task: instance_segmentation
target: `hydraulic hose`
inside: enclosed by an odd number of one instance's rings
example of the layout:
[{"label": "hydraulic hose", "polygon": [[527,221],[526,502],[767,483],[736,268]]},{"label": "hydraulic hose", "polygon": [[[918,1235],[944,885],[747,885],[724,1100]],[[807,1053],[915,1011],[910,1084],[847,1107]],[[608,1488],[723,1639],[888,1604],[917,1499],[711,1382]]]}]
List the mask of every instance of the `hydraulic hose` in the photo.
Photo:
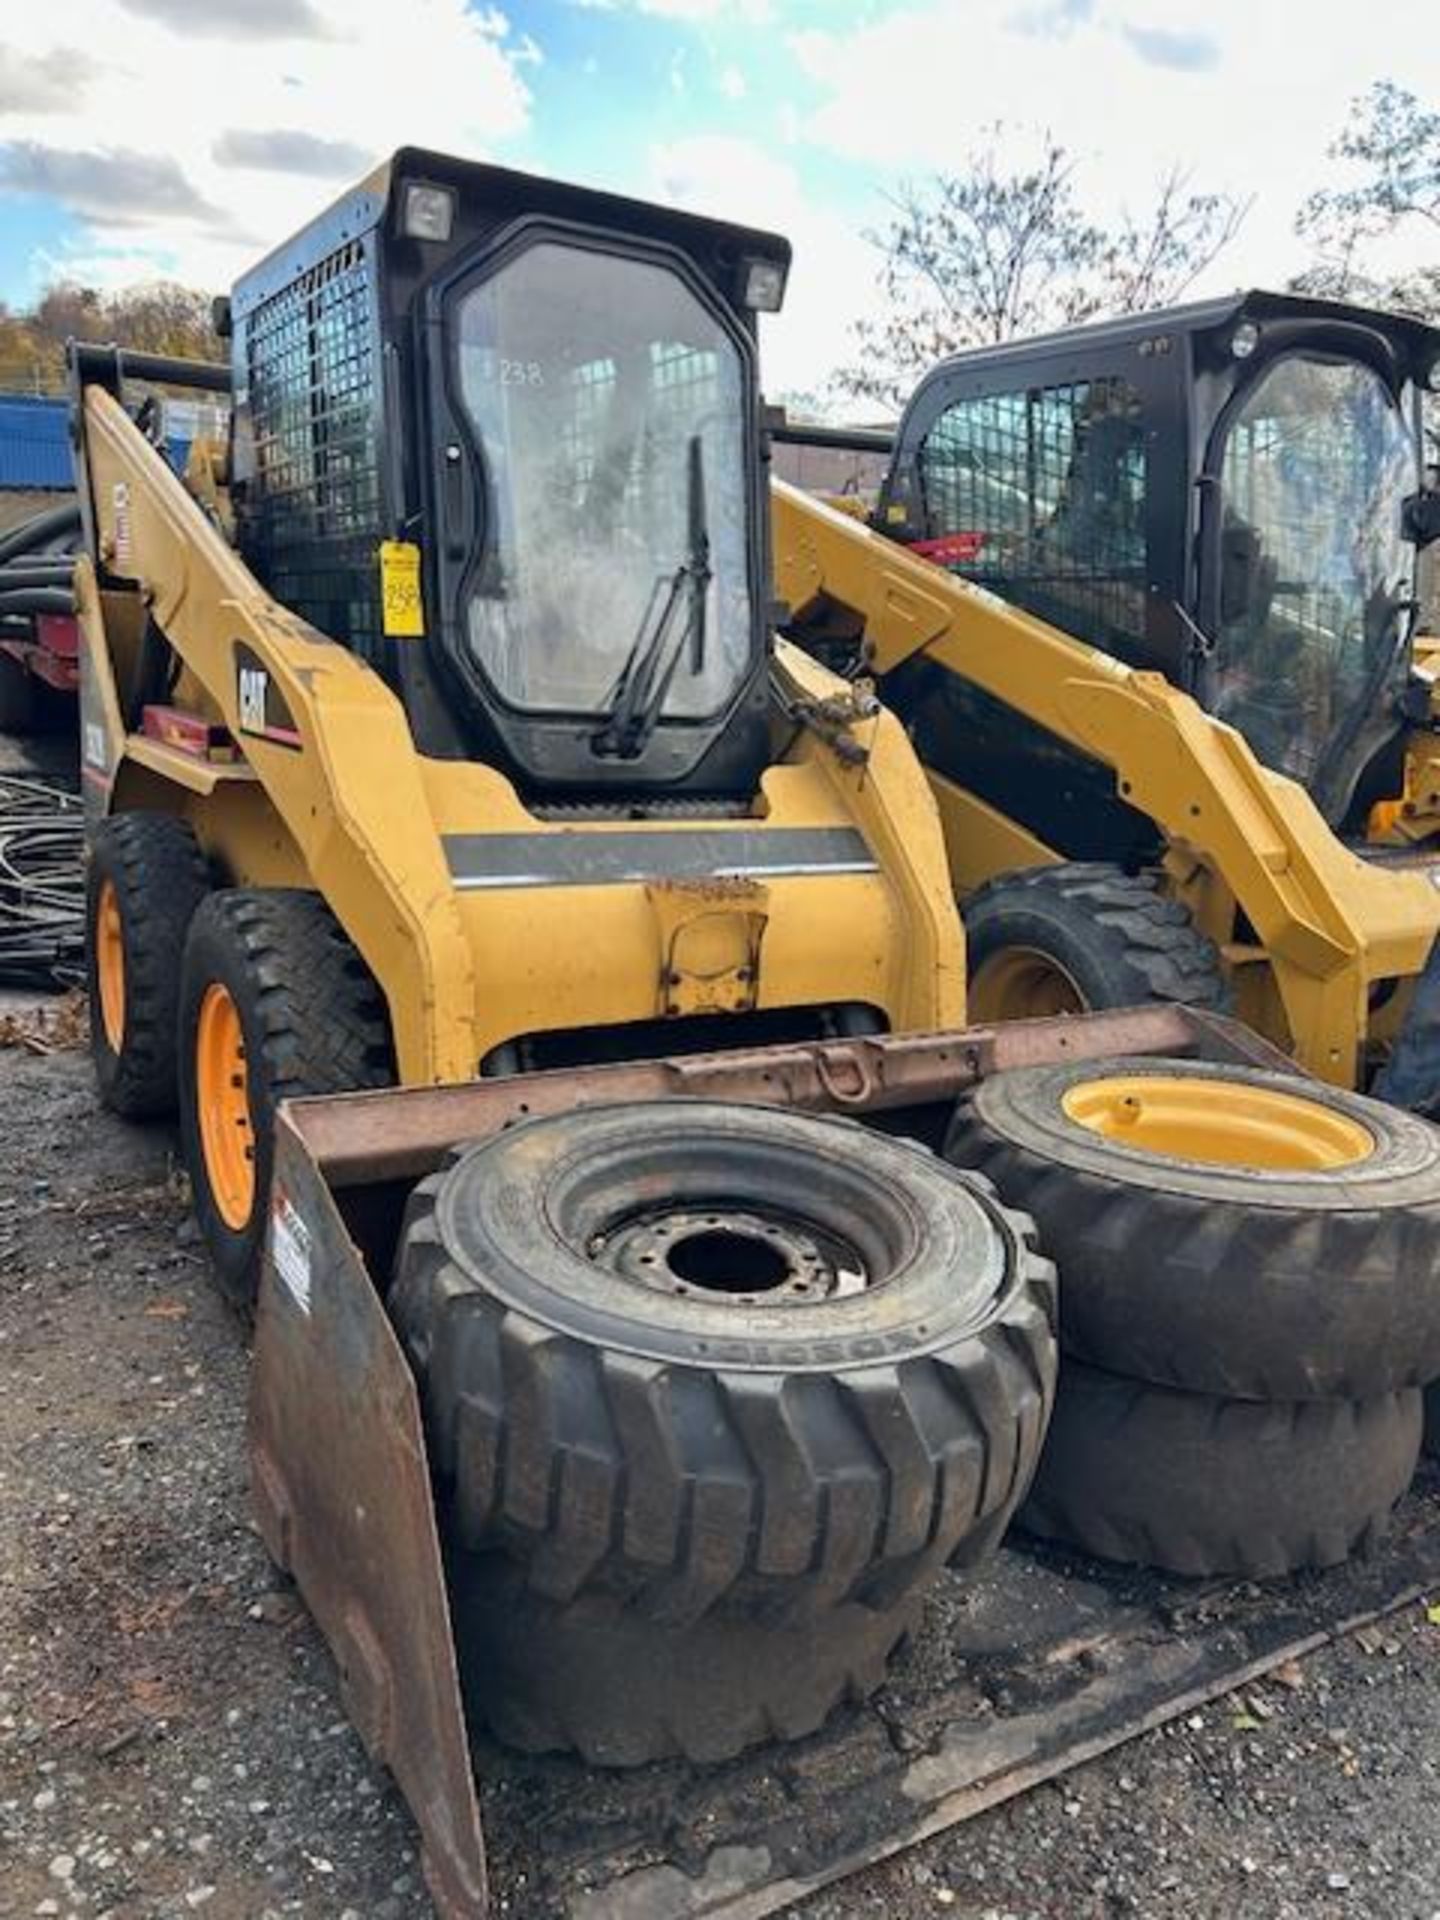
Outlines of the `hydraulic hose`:
[{"label": "hydraulic hose", "polygon": [[30,562],[0,563],[0,591],[6,592],[25,589],[53,587],[69,587],[73,579],[75,561],[67,557],[58,557],[53,560],[37,560]]},{"label": "hydraulic hose", "polygon": [[[0,615],[14,614],[31,615],[73,615],[77,609],[73,592],[56,587],[37,587],[12,592],[0,591]],[[4,573],[0,573],[0,584],[3,584]]]},{"label": "hydraulic hose", "polygon": [[80,512],[78,502],[68,501],[22,523],[0,537],[0,565],[18,556],[33,553],[37,549],[68,534],[78,533],[80,526]]}]

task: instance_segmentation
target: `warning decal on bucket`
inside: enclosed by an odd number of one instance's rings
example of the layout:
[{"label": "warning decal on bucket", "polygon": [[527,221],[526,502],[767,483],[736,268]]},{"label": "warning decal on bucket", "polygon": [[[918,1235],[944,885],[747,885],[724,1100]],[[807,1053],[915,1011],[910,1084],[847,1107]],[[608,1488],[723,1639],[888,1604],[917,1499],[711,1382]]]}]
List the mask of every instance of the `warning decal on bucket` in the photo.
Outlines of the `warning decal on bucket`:
[{"label": "warning decal on bucket", "polygon": [[271,1249],[276,1274],[301,1310],[308,1316],[311,1311],[311,1276],[310,1235],[305,1223],[286,1195],[277,1190],[273,1200]]}]

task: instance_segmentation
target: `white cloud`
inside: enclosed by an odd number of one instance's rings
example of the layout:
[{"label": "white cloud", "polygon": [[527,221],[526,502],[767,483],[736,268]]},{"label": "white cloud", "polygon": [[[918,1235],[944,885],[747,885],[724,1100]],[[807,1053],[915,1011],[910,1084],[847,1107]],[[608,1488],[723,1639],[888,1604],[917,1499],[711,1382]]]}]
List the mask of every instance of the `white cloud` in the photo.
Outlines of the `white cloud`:
[{"label": "white cloud", "polygon": [[723,68],[717,77],[717,86],[724,97],[732,101],[739,101],[747,95],[748,88],[745,76],[738,66],[731,64]]},{"label": "white cloud", "polygon": [[[521,69],[533,66],[540,52],[529,36],[514,37],[503,14],[469,9],[463,0],[408,0],[403,10],[331,0],[185,0],[185,19],[204,17],[205,33],[172,27],[181,0],[133,0],[117,35],[114,0],[46,0],[44,7],[6,9],[5,38],[15,63],[27,74],[42,72],[58,48],[95,49],[63,108],[48,97],[7,111],[0,134],[0,218],[7,171],[15,188],[47,186],[83,223],[82,234],[57,267],[111,284],[165,274],[218,289],[329,201],[347,182],[320,160],[362,157],[366,166],[407,142],[483,158],[527,127],[531,94]],[[127,177],[149,178],[158,190],[132,212],[119,245],[103,212]],[[252,165],[235,165],[235,155],[249,152]],[[263,147],[271,164],[253,164]]]},{"label": "white cloud", "polygon": [[1440,90],[1440,47],[1414,30],[1413,0],[1368,0],[1362,34],[1335,0],[1300,15],[1279,0],[1207,0],[1205,7],[1178,7],[1173,0],[1106,0],[1027,11],[1012,0],[931,0],[851,28],[843,25],[790,35],[791,55],[822,97],[802,123],[808,140],[874,167],[878,181],[962,162],[980,125],[999,118],[1016,127],[1048,127],[1078,156],[1086,202],[1109,218],[1127,203],[1140,204],[1172,161],[1190,168],[1195,186],[1257,198],[1241,240],[1214,268],[1210,284],[1280,283],[1306,259],[1291,230],[1295,209],[1326,172],[1325,148],[1343,126],[1349,103],[1387,63],[1386,48],[1404,47],[1403,82],[1432,99]]},{"label": "white cloud", "polygon": [[762,316],[762,376],[767,391],[813,391],[823,387],[834,367],[852,358],[850,319],[873,300],[877,261],[873,250],[861,237],[856,219],[819,208],[807,195],[797,172],[785,161],[749,140],[706,134],[652,149],[649,178],[638,190],[677,205],[782,234],[792,242],[794,256],[784,310],[777,317]]},{"label": "white cloud", "polygon": [[773,12],[771,0],[573,0],[581,9],[595,11],[629,11],[690,23],[759,24],[771,20]]}]

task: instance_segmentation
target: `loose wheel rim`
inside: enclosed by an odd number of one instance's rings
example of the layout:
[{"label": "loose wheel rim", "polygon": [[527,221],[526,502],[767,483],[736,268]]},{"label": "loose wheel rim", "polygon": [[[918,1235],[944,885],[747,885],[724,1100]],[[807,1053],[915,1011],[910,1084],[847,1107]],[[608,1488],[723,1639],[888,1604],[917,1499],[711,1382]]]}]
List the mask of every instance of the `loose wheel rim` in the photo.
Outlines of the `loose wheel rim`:
[{"label": "loose wheel rim", "polygon": [[124,1039],[126,983],[123,927],[117,894],[113,881],[107,877],[100,884],[97,902],[94,939],[97,984],[102,1028],[106,1042],[113,1053],[120,1053]]},{"label": "loose wheel rim", "polygon": [[195,1042],[195,1079],[198,1125],[206,1176],[213,1202],[226,1227],[240,1232],[250,1220],[255,1198],[255,1138],[250,1108],[244,1039],[238,1008],[225,985],[214,981],[206,989],[200,1005]]},{"label": "loose wheel rim", "polygon": [[968,1018],[975,1023],[994,1023],[1020,1019],[1082,1014],[1090,1010],[1087,1000],[1071,973],[1053,956],[1033,947],[1004,947],[987,956],[972,973],[967,990]]},{"label": "loose wheel rim", "polygon": [[1065,1115],[1088,1131],[1130,1148],[1160,1157],[1253,1170],[1294,1173],[1331,1171],[1361,1163],[1375,1153],[1377,1142],[1370,1129],[1354,1118],[1307,1096],[1230,1080],[1161,1075],[1121,1075],[1083,1082],[1062,1095]]}]

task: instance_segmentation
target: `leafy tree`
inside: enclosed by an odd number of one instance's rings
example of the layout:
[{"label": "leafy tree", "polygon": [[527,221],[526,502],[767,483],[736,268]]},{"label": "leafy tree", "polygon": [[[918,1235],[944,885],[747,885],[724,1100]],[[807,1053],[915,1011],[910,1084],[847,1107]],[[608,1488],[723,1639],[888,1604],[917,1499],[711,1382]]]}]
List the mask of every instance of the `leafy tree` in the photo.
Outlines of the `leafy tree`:
[{"label": "leafy tree", "polygon": [[211,324],[209,295],[171,283],[153,283],[109,294],[70,282],[58,282],[47,288],[31,310],[17,311],[0,305],[0,387],[28,391],[58,391],[63,385],[65,343],[69,338],[110,341],[136,351],[205,359],[217,358],[220,348]]},{"label": "leafy tree", "polygon": [[1111,314],[1154,307],[1177,299],[1233,238],[1249,207],[1223,195],[1192,193],[1185,175],[1174,168],[1161,180],[1151,205],[1107,228],[1087,216],[1077,188],[1075,159],[1049,134],[1035,164],[1008,168],[999,157],[1006,128],[995,122],[961,171],[904,186],[894,198],[891,222],[885,232],[868,236],[883,253],[884,317],[856,325],[861,360],[840,374],[839,383],[849,395],[895,405],[929,366],[949,352]]}]

